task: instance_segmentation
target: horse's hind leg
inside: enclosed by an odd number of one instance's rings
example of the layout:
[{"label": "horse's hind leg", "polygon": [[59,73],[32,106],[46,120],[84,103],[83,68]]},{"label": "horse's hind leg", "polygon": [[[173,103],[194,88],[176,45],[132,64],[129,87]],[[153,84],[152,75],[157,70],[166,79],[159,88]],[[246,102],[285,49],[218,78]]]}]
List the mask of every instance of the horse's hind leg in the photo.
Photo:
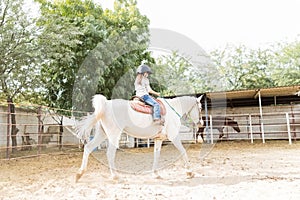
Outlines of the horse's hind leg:
[{"label": "horse's hind leg", "polygon": [[163,140],[160,139],[156,139],[154,143],[154,154],[153,169],[152,167],[153,174],[155,178],[161,178],[157,171],[158,163],[161,151],[161,148]]},{"label": "horse's hind leg", "polygon": [[117,148],[114,144],[110,142],[107,149],[107,157],[110,170],[112,179],[116,180],[118,179],[118,175],[116,174],[115,161],[115,157]]},{"label": "horse's hind leg", "polygon": [[186,151],[181,142],[179,135],[177,137],[172,140],[172,141],[174,145],[180,152],[183,157],[184,163],[185,161],[185,166],[186,170],[187,178],[193,178],[194,176],[194,175],[190,168],[190,164]]},{"label": "horse's hind leg", "polygon": [[103,142],[106,138],[103,130],[99,122],[96,129],[94,138],[90,141],[84,146],[84,150],[83,154],[82,163],[80,168],[77,174],[76,175],[76,180],[74,181],[78,182],[78,181],[86,170],[87,169],[88,159],[89,156],[92,151]]}]

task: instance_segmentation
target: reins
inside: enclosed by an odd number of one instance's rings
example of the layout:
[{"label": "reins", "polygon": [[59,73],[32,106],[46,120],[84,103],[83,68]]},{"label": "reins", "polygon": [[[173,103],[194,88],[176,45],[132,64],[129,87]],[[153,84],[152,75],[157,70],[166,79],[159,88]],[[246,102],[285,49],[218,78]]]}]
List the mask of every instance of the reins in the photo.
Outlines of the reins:
[{"label": "reins", "polygon": [[[169,101],[166,101],[163,97],[164,100],[172,110],[176,113],[179,118],[183,118],[182,117],[168,102]],[[196,104],[194,104],[191,108],[186,114],[186,115],[190,115],[189,114],[195,106],[199,104],[196,100]],[[199,112],[199,106],[198,109],[199,113],[201,113],[201,109]]]},{"label": "reins", "polygon": [[164,100],[172,110],[176,113],[179,118],[181,118],[180,114],[166,101],[163,97]]}]

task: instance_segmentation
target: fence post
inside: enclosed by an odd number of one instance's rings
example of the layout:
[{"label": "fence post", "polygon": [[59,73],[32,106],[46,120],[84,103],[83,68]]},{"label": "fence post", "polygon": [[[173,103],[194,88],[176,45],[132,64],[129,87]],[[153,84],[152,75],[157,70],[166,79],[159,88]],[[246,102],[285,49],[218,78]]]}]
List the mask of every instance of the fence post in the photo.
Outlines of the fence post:
[{"label": "fence post", "polygon": [[42,134],[41,127],[42,129],[41,122],[41,107],[39,107],[37,112],[38,124],[38,154],[42,153],[41,152],[42,146]]},{"label": "fence post", "polygon": [[11,104],[10,102],[6,102],[8,103],[7,118],[7,140],[6,155],[6,159],[10,159],[10,150],[9,152],[10,144],[10,129],[11,123],[10,125],[11,108],[10,109]]},{"label": "fence post", "polygon": [[62,143],[63,135],[63,117],[62,117],[59,127],[59,149],[60,151],[63,147],[63,141]]},{"label": "fence post", "polygon": [[212,119],[212,115],[210,115],[210,134],[211,140],[211,144],[213,144],[213,128]]},{"label": "fence post", "polygon": [[262,134],[262,142],[265,143],[265,142],[264,127],[262,109],[261,95],[260,91],[258,91],[259,101],[260,118],[260,122]]},{"label": "fence post", "polygon": [[253,135],[252,122],[252,118],[250,113],[249,116],[249,123],[250,133],[251,143],[253,143]]},{"label": "fence post", "polygon": [[286,113],[287,128],[288,134],[289,144],[291,145],[292,144],[291,137],[290,124],[289,119],[289,115],[290,114]]},{"label": "fence post", "polygon": [[[291,102],[291,110],[292,124],[293,124],[297,123],[295,121],[295,117],[293,108],[294,104],[295,103]],[[296,127],[294,126],[292,126],[291,135],[293,133],[294,140],[296,141],[297,136]]]}]

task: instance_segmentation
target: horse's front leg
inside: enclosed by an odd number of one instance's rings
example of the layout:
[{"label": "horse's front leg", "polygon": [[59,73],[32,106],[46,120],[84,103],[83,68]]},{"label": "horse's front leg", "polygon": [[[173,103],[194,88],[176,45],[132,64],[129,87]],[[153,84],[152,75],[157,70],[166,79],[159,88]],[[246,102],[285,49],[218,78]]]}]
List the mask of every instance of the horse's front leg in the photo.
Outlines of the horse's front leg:
[{"label": "horse's front leg", "polygon": [[190,164],[186,151],[181,142],[179,135],[176,136],[178,137],[175,137],[172,141],[174,145],[180,152],[183,157],[183,158],[185,165],[187,178],[193,178],[194,176],[194,174],[190,168]]},{"label": "horse's front leg", "polygon": [[203,136],[203,132],[199,131],[196,132],[196,136],[195,140],[196,138],[196,143],[203,143],[204,139]]},{"label": "horse's front leg", "polygon": [[219,133],[219,139],[220,139],[224,136],[224,132],[223,131],[224,127],[222,127],[218,129]]},{"label": "horse's front leg", "polygon": [[199,132],[197,130],[194,135],[194,137],[197,144],[198,140]]},{"label": "horse's front leg", "polygon": [[196,143],[203,143],[204,139],[204,138],[203,134],[204,128],[200,127],[197,131],[196,133],[196,137],[195,140],[196,138]]},{"label": "horse's front leg", "polygon": [[199,143],[203,143],[204,142],[204,138],[203,133],[199,134],[198,132],[197,141]]},{"label": "horse's front leg", "polygon": [[152,172],[153,170],[153,176],[156,178],[161,178],[161,177],[158,173],[157,171],[159,158],[160,158],[161,148],[163,140],[159,139],[155,139],[154,144],[154,158]]}]

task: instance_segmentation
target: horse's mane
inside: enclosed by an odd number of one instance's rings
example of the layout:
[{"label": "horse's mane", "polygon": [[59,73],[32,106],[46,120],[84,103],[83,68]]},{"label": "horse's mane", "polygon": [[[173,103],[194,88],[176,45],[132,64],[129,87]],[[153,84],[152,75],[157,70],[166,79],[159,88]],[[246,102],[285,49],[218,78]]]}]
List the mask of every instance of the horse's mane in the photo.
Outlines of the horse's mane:
[{"label": "horse's mane", "polygon": [[167,99],[167,100],[172,106],[177,107],[178,111],[180,108],[181,110],[185,110],[185,111],[189,110],[189,107],[194,105],[196,102],[196,97],[190,96],[181,96],[179,97],[175,97],[171,99]]},{"label": "horse's mane", "polygon": [[188,101],[188,103],[192,102],[193,101],[194,102],[196,98],[197,97],[191,96],[178,96],[180,97],[175,97],[171,99],[168,100],[172,101],[176,101],[183,102]]}]

